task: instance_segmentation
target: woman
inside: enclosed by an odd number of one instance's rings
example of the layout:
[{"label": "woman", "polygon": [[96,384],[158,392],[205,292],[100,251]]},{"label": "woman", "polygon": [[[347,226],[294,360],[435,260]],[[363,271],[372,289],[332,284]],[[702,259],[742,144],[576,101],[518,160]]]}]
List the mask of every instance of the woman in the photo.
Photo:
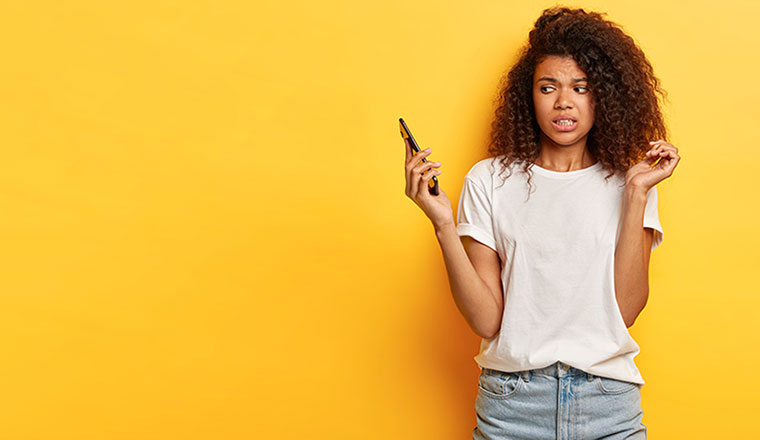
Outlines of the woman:
[{"label": "woman", "polygon": [[442,250],[454,301],[471,328],[483,338],[476,360],[481,369],[475,406],[478,424],[473,431],[474,439],[646,439],[639,391],[644,382],[633,360],[640,349],[627,331],[647,303],[649,254],[662,242],[663,231],[658,218],[656,184],[670,176],[679,160],[678,149],[665,141],[666,131],[656,94],[664,95],[647,59],[631,38],[600,14],[579,9],[553,8],[544,11],[529,34],[529,41],[503,83],[492,131],[489,158],[477,162],[466,175],[455,224],[449,199],[442,190],[437,197],[428,193],[428,181],[440,172],[440,162],[421,162],[431,149],[414,155],[406,144],[406,193],[432,221]]}]

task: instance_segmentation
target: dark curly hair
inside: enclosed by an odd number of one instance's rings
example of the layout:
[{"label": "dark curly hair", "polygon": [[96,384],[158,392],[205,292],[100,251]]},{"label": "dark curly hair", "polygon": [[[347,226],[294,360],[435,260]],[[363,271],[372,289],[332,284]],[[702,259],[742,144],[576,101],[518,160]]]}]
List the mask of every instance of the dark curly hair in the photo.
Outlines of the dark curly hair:
[{"label": "dark curly hair", "polygon": [[534,73],[537,65],[546,57],[551,55],[572,57],[578,65],[587,75],[590,94],[595,110],[595,119],[587,140],[587,148],[609,173],[606,180],[618,172],[623,172],[645,157],[649,141],[659,139],[666,140],[667,132],[656,93],[666,100],[666,94],[653,72],[653,68],[638,45],[616,24],[604,19],[606,14],[556,6],[544,10],[529,34],[529,41],[521,50],[519,58],[509,72],[502,78],[488,151],[492,157],[503,156],[502,163],[507,170],[513,162],[524,161],[523,169],[528,175],[529,188],[531,174],[528,169],[540,153],[540,129],[536,120],[532,94]]}]

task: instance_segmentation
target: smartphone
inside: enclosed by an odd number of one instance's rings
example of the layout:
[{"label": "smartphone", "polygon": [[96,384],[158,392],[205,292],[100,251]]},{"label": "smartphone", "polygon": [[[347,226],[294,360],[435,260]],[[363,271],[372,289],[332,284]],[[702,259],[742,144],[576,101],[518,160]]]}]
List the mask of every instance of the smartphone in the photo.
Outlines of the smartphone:
[{"label": "smartphone", "polygon": [[[407,126],[403,118],[399,118],[399,126],[401,135],[403,139],[408,139],[412,149],[414,150],[414,154],[419,153],[421,150],[415,140]],[[437,177],[433,176],[431,180],[428,181],[428,190],[430,194],[435,195],[439,195],[439,186]],[[422,162],[427,162],[423,156]]]}]

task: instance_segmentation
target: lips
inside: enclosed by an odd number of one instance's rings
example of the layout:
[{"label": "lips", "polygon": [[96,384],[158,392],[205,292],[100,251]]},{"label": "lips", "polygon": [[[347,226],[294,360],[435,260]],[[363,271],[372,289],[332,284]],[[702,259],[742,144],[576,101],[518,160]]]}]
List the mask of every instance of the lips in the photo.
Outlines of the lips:
[{"label": "lips", "polygon": [[553,122],[555,122],[559,120],[571,120],[575,122],[577,122],[577,119],[574,117],[570,115],[559,115],[553,119]]},{"label": "lips", "polygon": [[[562,116],[553,120],[552,123],[553,127],[558,131],[564,132],[571,131],[575,129],[577,125],[577,121],[575,118],[568,116]],[[569,120],[573,122],[569,124],[561,124],[557,122],[561,120]]]}]

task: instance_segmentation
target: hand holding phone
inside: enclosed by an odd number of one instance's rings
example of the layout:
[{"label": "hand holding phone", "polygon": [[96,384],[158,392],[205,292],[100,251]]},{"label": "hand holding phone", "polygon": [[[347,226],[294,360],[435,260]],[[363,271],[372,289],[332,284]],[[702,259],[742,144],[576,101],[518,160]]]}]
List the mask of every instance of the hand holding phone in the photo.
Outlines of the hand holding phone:
[{"label": "hand holding phone", "polygon": [[[399,118],[399,124],[401,135],[404,140],[408,141],[415,154],[419,153],[421,151],[419,147],[407,126],[403,118]],[[439,195],[439,189],[438,180],[436,176],[432,176],[432,184],[428,180],[428,191],[433,195]],[[427,162],[423,156],[422,162]]]},{"label": "hand holding phone", "polygon": [[424,157],[430,154],[430,149],[421,150],[412,136],[404,120],[400,117],[399,122],[401,134],[405,143],[405,155],[406,195],[417,205],[421,208],[437,230],[444,227],[454,225],[452,205],[446,193],[439,187],[438,180],[435,176],[441,173],[440,162],[426,161]]}]

